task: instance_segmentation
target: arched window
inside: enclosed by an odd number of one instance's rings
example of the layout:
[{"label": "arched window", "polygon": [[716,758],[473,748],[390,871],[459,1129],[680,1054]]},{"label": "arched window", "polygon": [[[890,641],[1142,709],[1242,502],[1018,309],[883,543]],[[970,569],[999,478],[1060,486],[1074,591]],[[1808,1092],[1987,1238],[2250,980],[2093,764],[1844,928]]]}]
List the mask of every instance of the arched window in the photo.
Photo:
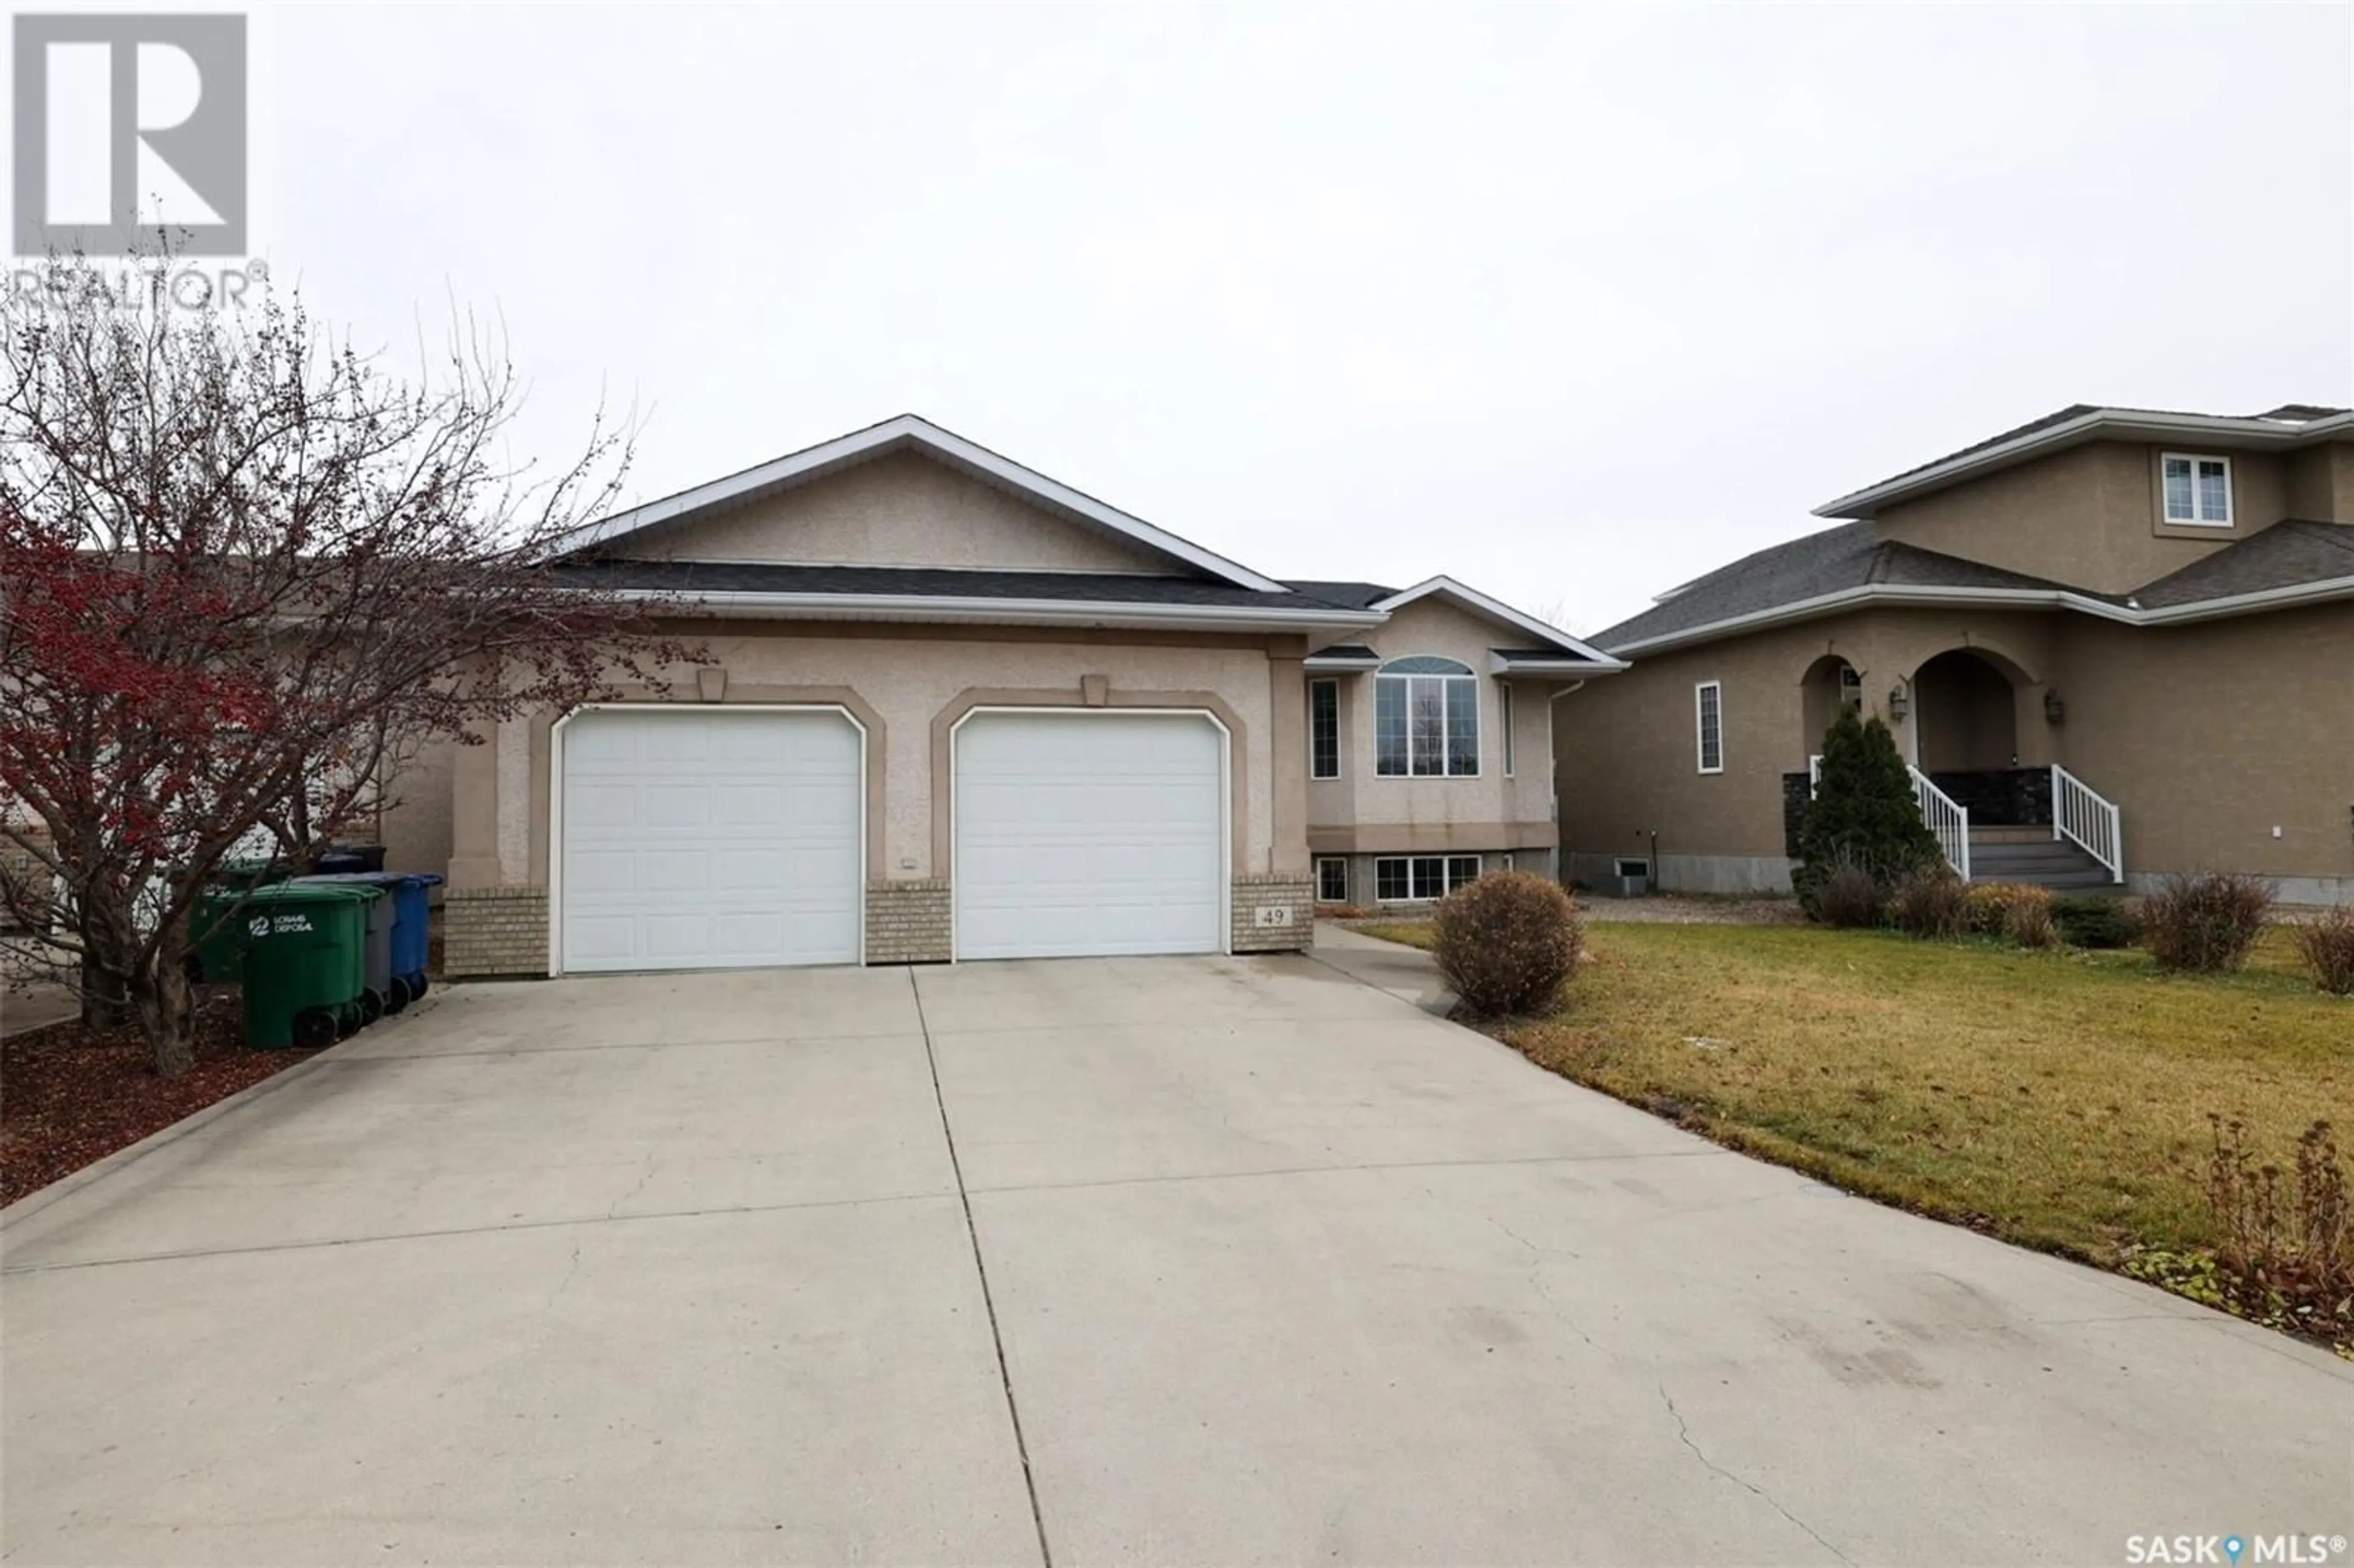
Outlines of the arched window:
[{"label": "arched window", "polygon": [[1469,667],[1456,661],[1437,656],[1410,656],[1384,662],[1375,676],[1376,774],[1384,777],[1477,777],[1479,771],[1478,683]]}]

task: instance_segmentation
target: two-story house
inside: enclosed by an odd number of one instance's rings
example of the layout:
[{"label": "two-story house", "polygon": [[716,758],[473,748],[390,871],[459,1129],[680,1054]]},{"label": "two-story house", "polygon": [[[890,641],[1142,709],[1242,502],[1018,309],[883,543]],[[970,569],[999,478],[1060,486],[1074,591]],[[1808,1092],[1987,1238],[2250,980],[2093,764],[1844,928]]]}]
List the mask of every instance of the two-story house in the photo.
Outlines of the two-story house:
[{"label": "two-story house", "polygon": [[1661,595],[1651,609],[1589,640],[1633,668],[1561,703],[1555,752],[1565,875],[1599,883],[1640,858],[1663,887],[1726,891],[1785,888],[1814,754],[1841,703],[1887,720],[1914,770],[1916,796],[1954,863],[1976,878],[2031,878],[2061,885],[2144,886],[2168,874],[2221,869],[2265,875],[2295,902],[2354,901],[2354,412],[2291,404],[2246,418],[2073,406],[1829,503],[1816,514],[1842,524],[1765,550]]}]

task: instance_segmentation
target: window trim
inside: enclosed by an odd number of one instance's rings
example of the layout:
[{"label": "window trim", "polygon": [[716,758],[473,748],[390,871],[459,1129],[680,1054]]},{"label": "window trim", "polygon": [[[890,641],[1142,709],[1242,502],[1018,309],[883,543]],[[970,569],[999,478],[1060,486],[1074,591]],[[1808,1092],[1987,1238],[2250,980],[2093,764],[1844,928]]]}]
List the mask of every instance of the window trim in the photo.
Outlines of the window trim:
[{"label": "window trim", "polygon": [[[1382,779],[1447,781],[1481,779],[1484,775],[1483,727],[1479,675],[1465,662],[1441,654],[1408,654],[1387,660],[1375,671],[1373,733],[1373,777]],[[1472,726],[1471,771],[1458,773],[1445,768],[1452,751],[1450,693],[1443,687],[1440,708],[1441,726],[1439,747],[1441,770],[1433,774],[1414,772],[1411,684],[1413,681],[1461,682],[1469,687]],[[1384,771],[1381,738],[1381,695],[1383,681],[1407,683],[1405,772]],[[1451,671],[1391,671],[1394,665],[1425,658],[1452,665]]]},{"label": "window trim", "polygon": [[[1476,853],[1441,853],[1376,856],[1374,863],[1375,900],[1376,905],[1396,905],[1429,903],[1445,896],[1484,874],[1484,857]],[[1406,895],[1402,897],[1384,896],[1381,892],[1382,867],[1386,864],[1405,866]],[[1437,863],[1439,891],[1433,895],[1416,892],[1414,868],[1416,863]],[[1459,863],[1468,862],[1472,868],[1469,875],[1457,882],[1454,873]]]},{"label": "window trim", "polygon": [[1499,726],[1501,732],[1501,776],[1508,779],[1515,776],[1515,751],[1513,731],[1513,692],[1510,683],[1500,680],[1497,683],[1499,697]]},{"label": "window trim", "polygon": [[[1329,855],[1313,857],[1314,901],[1320,904],[1332,905],[1344,905],[1348,903],[1348,856]],[[1338,865],[1341,869],[1341,895],[1337,897],[1327,896],[1324,880],[1326,867]]]},{"label": "window trim", "polygon": [[[1723,694],[1721,677],[1696,682],[1694,688],[1695,714],[1695,758],[1697,771],[1702,775],[1722,775],[1724,770],[1725,752],[1723,728]],[[1708,762],[1709,724],[1710,716],[1703,694],[1712,692],[1715,694],[1714,714],[1716,760],[1713,767]]]},{"label": "window trim", "polygon": [[[2231,529],[2236,527],[2236,499],[2232,459],[2226,454],[2161,450],[2158,461],[2158,516],[2161,526],[2171,528]],[[2201,515],[2200,464],[2215,463],[2221,465],[2224,494],[2223,515],[2220,518]],[[2179,517],[2171,513],[2167,493],[2167,465],[2174,461],[2190,464],[2190,515]]]},{"label": "window trim", "polygon": [[[1334,780],[1342,777],[1342,747],[1341,742],[1339,682],[1334,678],[1317,678],[1309,680],[1307,711],[1310,778],[1314,781]],[[1317,732],[1319,688],[1329,694],[1331,705],[1332,736],[1330,771],[1320,771]]]}]

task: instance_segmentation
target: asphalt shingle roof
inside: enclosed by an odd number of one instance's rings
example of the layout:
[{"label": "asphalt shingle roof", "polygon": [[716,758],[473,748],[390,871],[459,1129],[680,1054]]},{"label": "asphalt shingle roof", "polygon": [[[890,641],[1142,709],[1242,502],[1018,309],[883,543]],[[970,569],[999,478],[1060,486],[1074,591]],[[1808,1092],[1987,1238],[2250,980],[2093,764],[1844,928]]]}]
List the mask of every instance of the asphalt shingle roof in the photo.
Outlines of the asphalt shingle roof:
[{"label": "asphalt shingle roof", "polygon": [[611,588],[684,593],[717,592],[1003,599],[1274,609],[1329,610],[1339,606],[1332,600],[1299,592],[1262,592],[1205,577],[631,560],[620,559],[571,560],[556,563],[557,575]]},{"label": "asphalt shingle roof", "polygon": [[1753,554],[1692,582],[1663,602],[1587,640],[1611,652],[1633,643],[1873,584],[1923,587],[1993,588],[2052,590],[2066,585],[1877,537],[1875,525],[1868,521],[1844,524]]},{"label": "asphalt shingle roof", "polygon": [[2216,415],[2188,410],[2166,410],[2113,405],[2090,405],[2078,402],[1909,468],[1864,488],[1874,491],[2018,439],[2103,410],[2118,414],[2162,415],[2188,418],[2234,418],[2268,419],[2301,423],[2345,413],[2347,409],[2319,405],[2288,404],[2254,415]]},{"label": "asphalt shingle roof", "polygon": [[1358,582],[1321,580],[1297,580],[1288,582],[1286,587],[1344,609],[1363,609],[1393,596],[1400,590],[1376,584]]},{"label": "asphalt shingle roof", "polygon": [[2159,609],[2354,576],[2354,525],[2293,519],[2278,523],[2153,582],[2129,597],[2144,608]]}]

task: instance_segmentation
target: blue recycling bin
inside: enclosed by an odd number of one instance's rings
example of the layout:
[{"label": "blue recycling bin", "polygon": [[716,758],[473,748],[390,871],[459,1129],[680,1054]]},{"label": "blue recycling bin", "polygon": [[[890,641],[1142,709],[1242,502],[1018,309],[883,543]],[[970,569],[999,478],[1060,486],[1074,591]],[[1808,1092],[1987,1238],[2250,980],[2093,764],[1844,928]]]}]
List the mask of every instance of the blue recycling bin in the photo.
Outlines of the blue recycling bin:
[{"label": "blue recycling bin", "polygon": [[390,904],[392,914],[389,937],[387,1012],[396,1012],[426,993],[430,887],[445,881],[438,873],[351,871],[296,879],[306,882],[337,883],[381,888]]}]

